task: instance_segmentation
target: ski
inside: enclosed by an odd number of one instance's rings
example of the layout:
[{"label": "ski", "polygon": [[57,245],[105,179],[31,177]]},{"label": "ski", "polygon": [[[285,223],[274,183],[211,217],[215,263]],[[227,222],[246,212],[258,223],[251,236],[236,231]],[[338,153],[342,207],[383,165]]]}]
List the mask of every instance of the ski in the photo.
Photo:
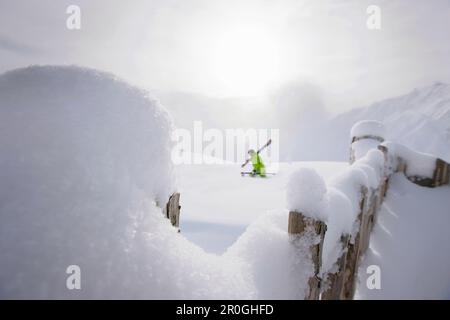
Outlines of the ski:
[{"label": "ski", "polygon": [[271,144],[272,140],[270,139],[269,139],[266,144],[261,147],[257,152],[258,154],[267,147]]},{"label": "ski", "polygon": [[[258,174],[254,174],[253,172],[241,172],[241,176],[250,175],[259,176]],[[265,175],[276,175],[276,173],[265,173]]]},{"label": "ski", "polygon": [[[261,148],[257,150],[257,154],[258,154],[271,144],[272,140],[270,138]],[[251,159],[247,159],[241,166],[241,167],[245,167]]]}]

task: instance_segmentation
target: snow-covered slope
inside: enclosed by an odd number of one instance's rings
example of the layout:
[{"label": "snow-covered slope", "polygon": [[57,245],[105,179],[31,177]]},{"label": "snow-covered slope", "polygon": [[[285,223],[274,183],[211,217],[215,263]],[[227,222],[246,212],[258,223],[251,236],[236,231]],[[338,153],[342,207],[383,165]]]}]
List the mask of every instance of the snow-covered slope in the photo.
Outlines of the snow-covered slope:
[{"label": "snow-covered slope", "polygon": [[[403,175],[398,173],[391,178],[389,191],[381,209],[370,240],[370,247],[359,270],[360,281],[356,298],[363,299],[450,299],[450,255],[449,251],[450,241],[450,234],[448,230],[450,223],[450,187],[446,186],[432,189],[421,187],[410,182]],[[365,284],[367,277],[366,269],[369,265],[379,265],[381,272],[381,289],[369,290]]]},{"label": "snow-covered slope", "polygon": [[353,124],[361,120],[377,120],[383,122],[387,129],[387,139],[401,143],[415,150],[435,155],[450,162],[450,86],[442,83],[436,83],[430,86],[415,90],[405,95],[377,102],[367,107],[350,111],[336,117],[321,129],[319,136],[323,138],[323,142],[317,149],[312,151],[319,158],[325,158],[329,160],[343,160],[348,159],[349,132]]}]

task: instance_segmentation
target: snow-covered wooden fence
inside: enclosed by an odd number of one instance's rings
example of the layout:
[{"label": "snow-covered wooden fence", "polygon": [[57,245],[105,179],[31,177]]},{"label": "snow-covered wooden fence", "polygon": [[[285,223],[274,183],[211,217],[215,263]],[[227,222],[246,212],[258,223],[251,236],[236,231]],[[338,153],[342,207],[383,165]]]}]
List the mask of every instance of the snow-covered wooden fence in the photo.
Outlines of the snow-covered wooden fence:
[{"label": "snow-covered wooden fence", "polygon": [[412,182],[421,186],[432,188],[450,184],[450,164],[441,159],[434,156],[413,151],[404,146],[392,142],[388,142],[380,146],[388,156],[389,165],[393,167],[394,172],[402,172]]},{"label": "snow-covered wooden fence", "polygon": [[406,171],[408,167],[406,162],[401,168],[401,171],[405,173],[409,180],[419,185],[427,187],[438,187],[444,185],[449,185],[449,177],[450,171],[449,164],[443,160],[438,157],[435,161],[435,166],[432,176],[408,175]]},{"label": "snow-covered wooden fence", "polygon": [[[401,145],[390,142],[384,142],[384,134],[382,125],[375,121],[365,121],[355,125],[352,129],[352,143],[350,155],[350,171],[353,170],[354,175],[346,173],[339,179],[338,188],[344,189],[348,186],[354,187],[355,180],[359,189],[358,196],[352,199],[357,202],[358,211],[354,225],[357,229],[352,232],[342,232],[338,244],[341,254],[335,262],[334,272],[322,270],[323,252],[323,245],[327,232],[327,224],[319,218],[311,218],[309,214],[294,210],[289,213],[288,233],[297,237],[305,236],[307,231],[312,229],[320,241],[310,246],[312,260],[314,267],[314,276],[308,280],[309,291],[306,295],[305,299],[352,299],[355,294],[358,268],[362,257],[369,247],[370,235],[377,218],[377,213],[386,195],[388,189],[390,175],[401,171],[412,182],[422,186],[431,187],[437,187],[449,184],[450,176],[450,165],[441,159],[415,152]],[[362,183],[354,177],[359,171],[363,170],[368,175],[376,174],[375,183]],[[381,164],[376,160],[380,152],[384,155]],[[330,215],[336,208],[328,208]]]}]

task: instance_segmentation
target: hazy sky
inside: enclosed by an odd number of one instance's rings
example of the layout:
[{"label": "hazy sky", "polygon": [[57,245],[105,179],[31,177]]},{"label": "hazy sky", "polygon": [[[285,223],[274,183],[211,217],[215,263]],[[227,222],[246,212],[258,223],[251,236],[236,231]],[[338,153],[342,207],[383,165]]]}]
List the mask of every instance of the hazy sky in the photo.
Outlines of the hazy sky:
[{"label": "hazy sky", "polygon": [[[244,0],[216,1],[212,0],[108,1],[44,0],[34,1],[0,0],[0,72],[33,64],[77,64],[113,72],[135,84],[158,91],[192,92],[212,97],[263,96],[272,94],[290,83],[307,82],[320,88],[328,111],[336,112],[409,91],[415,87],[425,86],[437,81],[450,82],[450,0],[331,1],[327,0],[302,1]],[[81,30],[67,30],[66,25],[66,9],[71,3],[81,7]],[[366,27],[367,7],[372,4],[381,7],[381,30],[370,30]]]}]

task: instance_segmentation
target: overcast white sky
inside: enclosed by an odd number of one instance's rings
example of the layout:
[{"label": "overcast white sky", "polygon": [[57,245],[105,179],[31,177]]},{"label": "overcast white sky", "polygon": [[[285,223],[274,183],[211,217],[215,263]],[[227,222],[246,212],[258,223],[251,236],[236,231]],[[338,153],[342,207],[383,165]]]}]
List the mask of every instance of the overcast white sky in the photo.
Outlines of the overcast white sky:
[{"label": "overcast white sky", "polygon": [[[328,111],[337,112],[410,91],[415,87],[425,86],[437,81],[450,82],[450,0],[409,1],[405,0],[369,1],[360,0],[346,1],[317,0],[311,1],[291,0],[283,1],[261,0],[178,0],[141,1],[55,0],[0,0],[0,72],[33,64],[77,64],[113,72],[133,83],[152,90],[174,92],[191,92],[214,97],[263,96],[271,94],[286,84],[298,82],[309,82],[321,89]],[[74,31],[66,28],[66,8],[72,4],[80,5],[82,12],[82,29]],[[381,30],[369,30],[366,26],[367,15],[366,10],[371,3],[381,7]]]}]

